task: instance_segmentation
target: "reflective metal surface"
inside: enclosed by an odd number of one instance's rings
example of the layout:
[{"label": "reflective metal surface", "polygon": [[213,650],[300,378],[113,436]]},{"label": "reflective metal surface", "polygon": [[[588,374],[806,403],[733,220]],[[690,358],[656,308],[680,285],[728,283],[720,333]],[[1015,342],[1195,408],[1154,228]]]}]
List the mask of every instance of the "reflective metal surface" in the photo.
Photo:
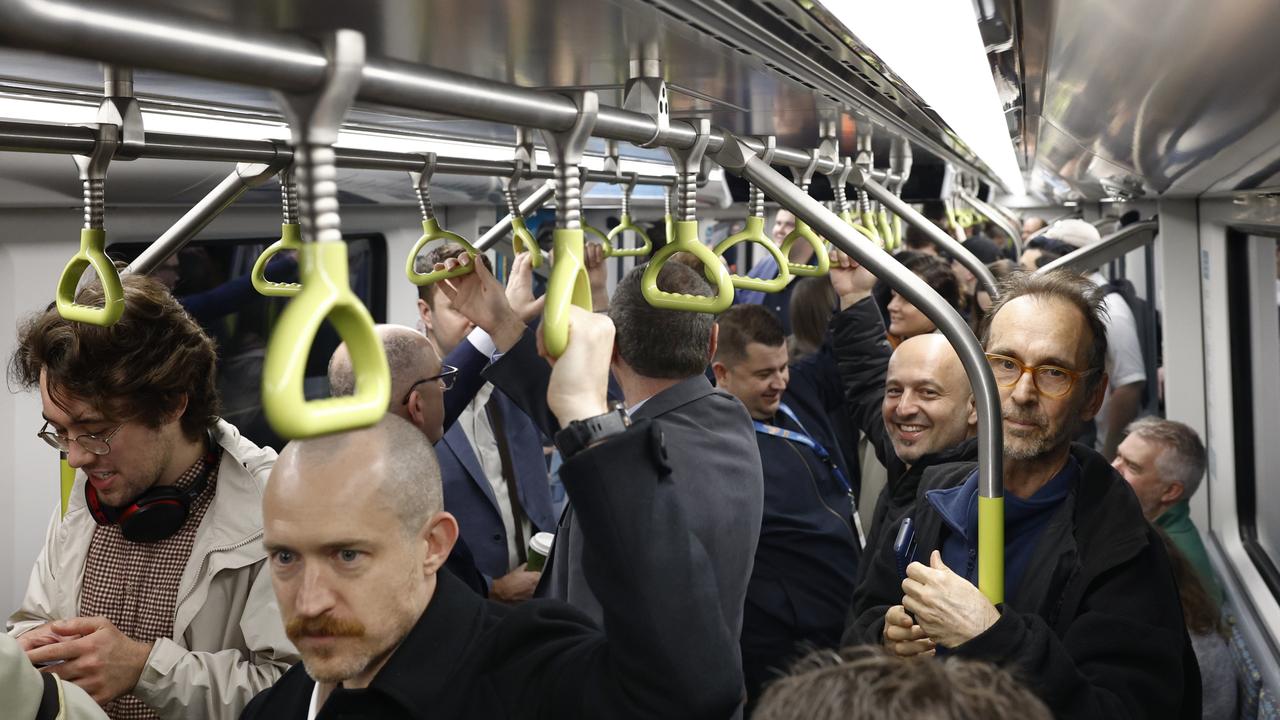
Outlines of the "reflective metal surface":
[{"label": "reflective metal surface", "polygon": [[[1280,26],[1280,4],[1270,0],[1236,0],[1226,3],[1206,3],[1189,0],[1135,0],[1119,3],[1102,0],[1027,0],[1019,4],[1027,20],[1021,31],[1028,93],[1027,147],[1032,149],[1035,167],[1046,177],[1032,176],[1033,190],[1063,199],[1073,193],[1088,198],[1144,193],[1177,196],[1263,187],[1280,181],[1280,105],[1280,65],[1274,30]],[[1046,63],[1040,73],[1037,64],[1042,56]],[[1042,99],[1033,92],[1043,86]]]}]

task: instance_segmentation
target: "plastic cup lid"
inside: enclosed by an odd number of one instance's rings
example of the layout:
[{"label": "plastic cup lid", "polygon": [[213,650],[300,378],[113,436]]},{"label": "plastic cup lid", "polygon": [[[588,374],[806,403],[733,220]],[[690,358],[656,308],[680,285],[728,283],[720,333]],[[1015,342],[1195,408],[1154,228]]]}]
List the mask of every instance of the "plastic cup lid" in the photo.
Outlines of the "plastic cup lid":
[{"label": "plastic cup lid", "polygon": [[529,548],[538,553],[545,556],[549,555],[555,536],[554,534],[546,532],[538,532],[529,540]]}]

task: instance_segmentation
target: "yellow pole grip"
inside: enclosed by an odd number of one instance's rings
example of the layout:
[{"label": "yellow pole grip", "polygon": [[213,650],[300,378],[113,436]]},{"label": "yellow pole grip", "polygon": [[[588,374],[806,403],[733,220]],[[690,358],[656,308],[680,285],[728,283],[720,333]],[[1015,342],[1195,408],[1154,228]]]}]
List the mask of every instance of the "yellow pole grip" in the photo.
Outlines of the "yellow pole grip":
[{"label": "yellow pole grip", "polygon": [[[56,294],[56,306],[61,316],[66,320],[105,327],[113,325],[124,312],[124,293],[117,270],[105,253],[105,229],[81,229],[79,251],[73,256],[65,267],[58,283]],[[86,267],[92,267],[99,279],[103,290],[104,305],[100,307],[75,303],[77,284]]]},{"label": "yellow pole grip", "polygon": [[[732,305],[734,287],[729,273],[720,257],[700,242],[697,221],[674,221],[675,240],[660,249],[646,265],[641,281],[642,293],[648,302],[655,307],[667,309],[718,314]],[[657,283],[661,267],[677,252],[688,252],[702,262],[706,276],[716,294],[712,296],[702,296],[668,292],[660,290]]]},{"label": "yellow pole grip", "polygon": [[421,286],[429,285],[441,280],[460,276],[474,271],[474,262],[450,270],[432,271],[425,273],[417,273],[415,266],[415,260],[423,248],[429,243],[436,241],[452,242],[462,246],[473,260],[479,251],[459,235],[442,229],[435,218],[422,220],[423,234],[415,244],[408,256],[406,263],[406,275],[413,284]]},{"label": "yellow pole grip", "polygon": [[[604,252],[606,257],[641,257],[646,256],[652,252],[652,241],[642,228],[634,224],[629,214],[623,214],[620,219],[620,223],[607,234],[604,244]],[[642,242],[639,246],[632,248],[613,247],[612,241],[626,232],[634,232]]]},{"label": "yellow pole grip", "polygon": [[541,267],[543,260],[542,252],[531,232],[528,228],[524,219],[520,217],[514,217],[511,222],[512,232],[512,244],[514,253],[528,252],[530,256],[531,266],[536,269]]},{"label": "yellow pole grip", "polygon": [[772,279],[753,278],[734,274],[729,275],[734,288],[772,293],[782,291],[790,281],[792,277],[787,259],[768,235],[764,234],[764,219],[756,216],[749,216],[746,221],[746,227],[740,232],[732,235],[719,243],[714,249],[714,254],[721,259],[728,249],[740,243],[755,243],[761,246],[772,255],[778,266],[777,275]]},{"label": "yellow pole grip", "polygon": [[[285,438],[306,438],[373,425],[381,419],[390,402],[390,375],[382,344],[375,331],[372,316],[349,287],[347,245],[341,241],[304,244],[300,251],[300,268],[303,288],[285,308],[268,344],[262,379],[262,401],[265,414],[273,429]],[[349,348],[356,379],[354,396],[307,401],[304,395],[304,376],[310,350],[320,326],[327,318]]]},{"label": "yellow pole grip", "polygon": [[251,273],[251,284],[261,295],[273,297],[294,297],[302,288],[301,283],[286,283],[270,281],[265,277],[265,271],[268,263],[274,255],[282,251],[296,251],[300,249],[302,244],[300,224],[286,223],[281,226],[281,238],[266,249],[256,260]]},{"label": "yellow pole grip", "polygon": [[1004,601],[1004,506],[1002,497],[994,498],[978,496],[978,576],[978,587],[992,603],[998,605]]},{"label": "yellow pole grip", "polygon": [[588,311],[592,311],[591,290],[584,260],[584,235],[582,229],[556,228],[553,233],[554,255],[555,261],[548,283],[542,323],[543,340],[548,353],[554,357],[559,357],[567,347],[569,330],[569,305],[576,305]]},{"label": "yellow pole grip", "polygon": [[788,266],[791,273],[798,276],[823,276],[829,272],[829,254],[824,242],[812,230],[805,222],[797,218],[795,229],[785,238],[781,247],[782,254],[789,258],[791,249],[798,240],[805,240],[813,249],[817,264],[809,264],[793,263],[788,260]]}]

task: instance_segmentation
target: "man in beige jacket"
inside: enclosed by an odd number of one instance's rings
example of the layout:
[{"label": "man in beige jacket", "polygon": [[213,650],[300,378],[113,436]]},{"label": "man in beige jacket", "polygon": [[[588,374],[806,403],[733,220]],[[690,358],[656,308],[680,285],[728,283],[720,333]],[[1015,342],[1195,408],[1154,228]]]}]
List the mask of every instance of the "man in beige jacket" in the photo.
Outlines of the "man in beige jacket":
[{"label": "man in beige jacket", "polygon": [[[78,473],[64,516],[56,508],[21,607],[8,624],[29,661],[84,689],[114,719],[235,719],[254,694],[272,685],[298,656],[285,635],[265,564],[262,536],[261,498],[276,452],[255,446],[217,416],[214,344],[160,284],[143,277],[124,277],[125,308],[121,319],[107,329],[66,321],[53,309],[24,323],[10,371],[25,387],[40,389],[45,424],[38,436],[64,453]],[[78,302],[100,306],[102,292],[93,285],[81,292]]]}]

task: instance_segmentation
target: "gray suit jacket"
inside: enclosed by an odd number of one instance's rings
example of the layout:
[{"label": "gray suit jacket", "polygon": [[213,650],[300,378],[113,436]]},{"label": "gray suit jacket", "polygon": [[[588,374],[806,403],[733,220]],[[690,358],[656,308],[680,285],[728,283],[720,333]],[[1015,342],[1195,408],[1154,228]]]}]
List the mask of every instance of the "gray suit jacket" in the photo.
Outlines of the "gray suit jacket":
[{"label": "gray suit jacket", "polygon": [[[690,527],[695,550],[709,557],[722,607],[722,613],[734,638],[740,635],[748,580],[751,574],[763,510],[763,477],[754,427],[744,406],[734,396],[713,387],[703,375],[693,376],[648,399],[636,412],[634,417],[658,419],[663,431],[672,475]],[[549,438],[559,429],[545,402],[551,368],[537,353],[532,332],[528,332],[514,348],[485,370],[485,376],[525,410]],[[582,565],[584,538],[576,526],[571,504],[560,519],[555,545],[538,592],[543,595],[567,601],[601,623],[604,615],[589,586]],[[670,592],[685,593],[688,588],[670,587]]]}]

